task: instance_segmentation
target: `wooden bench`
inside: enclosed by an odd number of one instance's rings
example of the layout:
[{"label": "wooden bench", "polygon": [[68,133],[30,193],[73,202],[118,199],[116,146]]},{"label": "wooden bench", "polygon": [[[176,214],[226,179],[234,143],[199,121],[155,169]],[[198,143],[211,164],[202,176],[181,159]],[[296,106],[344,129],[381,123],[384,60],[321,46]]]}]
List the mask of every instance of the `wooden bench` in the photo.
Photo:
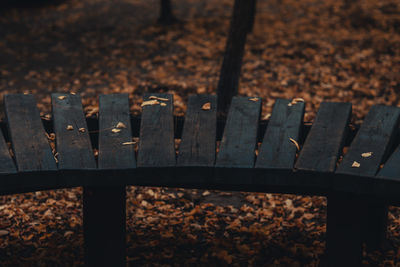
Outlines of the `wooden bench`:
[{"label": "wooden bench", "polygon": [[[18,94],[4,96],[6,122],[1,122],[4,138],[0,137],[0,193],[5,194],[78,186],[84,186],[84,220],[85,260],[88,266],[125,266],[125,185],[182,187],[258,192],[320,195],[328,197],[327,245],[328,265],[337,266],[360,266],[363,241],[371,248],[376,248],[384,240],[388,204],[398,205],[400,198],[400,150],[395,148],[398,143],[399,108],[379,105],[372,107],[359,129],[350,129],[351,103],[322,103],[312,126],[303,124],[304,103],[278,99],[274,106],[272,115],[268,121],[260,121],[261,99],[249,97],[234,97],[226,120],[217,117],[217,96],[199,95],[190,96],[184,120],[173,116],[173,96],[166,94],[149,94],[144,97],[144,104],[141,119],[130,116],[128,94],[100,95],[98,119],[85,118],[79,95],[68,94],[52,94],[52,121],[41,120],[33,95]],[[51,150],[46,133],[55,133],[56,151]],[[132,136],[140,136],[137,157],[132,144]],[[179,151],[175,151],[175,138],[181,139]],[[348,146],[348,152],[341,158],[343,146]],[[93,147],[98,148],[98,160],[94,156]],[[12,142],[12,157],[6,142]],[[221,140],[217,153],[217,140]],[[300,151],[296,146],[296,142],[301,146]]]}]

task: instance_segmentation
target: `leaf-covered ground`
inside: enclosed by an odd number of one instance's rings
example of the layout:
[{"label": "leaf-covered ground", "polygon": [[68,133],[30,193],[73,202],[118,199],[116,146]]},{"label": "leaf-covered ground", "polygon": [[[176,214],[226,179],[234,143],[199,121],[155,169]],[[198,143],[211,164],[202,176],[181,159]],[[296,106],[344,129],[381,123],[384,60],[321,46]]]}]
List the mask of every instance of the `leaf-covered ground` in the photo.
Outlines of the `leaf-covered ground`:
[{"label": "leaf-covered ground", "polygon": [[[98,94],[124,92],[130,94],[133,113],[139,112],[143,92],[173,92],[176,115],[184,113],[187,96],[192,93],[214,93],[223,56],[233,1],[229,0],[174,0],[174,12],[182,22],[168,27],[155,24],[158,14],[158,0],[71,0],[60,3],[27,8],[3,8],[0,12],[0,99],[6,93],[27,92],[36,93],[42,115],[50,113],[50,92],[76,92],[82,95],[86,112],[96,112]],[[353,103],[353,122],[359,123],[373,104],[399,105],[400,96],[400,3],[395,0],[371,1],[321,0],[259,0],[254,31],[248,36],[239,94],[263,97],[263,116],[269,113],[276,98],[303,97],[306,101],[306,121],[312,121],[321,101],[349,101]],[[127,203],[128,261],[130,265],[207,265],[300,266],[316,266],[324,257],[326,218],[326,198],[315,197],[157,188],[127,187]],[[5,196],[0,198],[0,259],[4,266],[32,265],[45,266],[83,265],[83,249],[81,188]],[[389,238],[385,249],[379,252],[364,253],[364,262],[374,266],[393,266],[400,263],[400,212],[394,207],[389,215]]]}]

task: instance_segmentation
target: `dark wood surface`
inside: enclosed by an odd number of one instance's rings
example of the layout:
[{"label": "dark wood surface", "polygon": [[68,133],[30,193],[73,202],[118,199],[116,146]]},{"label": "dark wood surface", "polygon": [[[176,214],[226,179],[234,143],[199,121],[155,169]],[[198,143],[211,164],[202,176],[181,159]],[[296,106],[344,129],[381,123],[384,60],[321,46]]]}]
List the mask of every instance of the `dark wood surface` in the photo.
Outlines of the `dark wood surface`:
[{"label": "dark wood surface", "polygon": [[[368,175],[372,176],[376,174],[382,161],[386,155],[389,145],[392,143],[394,134],[399,122],[400,109],[396,107],[377,105],[371,108],[350,147],[343,159],[336,172],[339,173],[361,175]],[[362,157],[362,154],[367,152],[372,152],[371,157]],[[358,162],[361,165],[358,167],[352,167],[354,161]]]},{"label": "dark wood surface", "polygon": [[351,103],[346,103],[322,102],[312,127],[307,137],[296,163],[295,168],[299,170],[303,170],[325,172],[335,172],[337,161],[342,149],[346,135],[351,114]]},{"label": "dark wood surface", "polygon": [[[54,120],[54,129],[56,136],[56,148],[58,153],[59,167],[61,169],[96,169],[96,164],[86,122],[81,103],[81,97],[77,95],[56,93],[52,95],[52,109]],[[69,125],[73,127],[70,131],[68,128]],[[61,99],[59,97],[61,96],[66,98]]]},{"label": "dark wood surface", "polygon": [[[168,101],[159,100],[160,104],[142,106],[142,116],[140,130],[140,136],[138,156],[137,167],[173,167],[176,163],[176,157],[174,139],[173,105],[173,96],[169,94],[147,94],[144,98],[144,102],[149,101],[151,96],[168,99]],[[167,104],[163,107],[161,103]]]},{"label": "dark wood surface", "polygon": [[4,98],[4,103],[8,126],[18,170],[21,171],[40,171],[57,170],[57,166],[47,139],[36,103],[34,96],[32,95],[14,94],[16,95],[6,95]]},{"label": "dark wood surface", "polygon": [[[113,95],[101,95],[99,99],[99,143],[98,166],[101,169],[117,169],[136,168],[135,150],[134,152],[135,145],[132,142],[132,133],[130,120],[129,99],[127,94],[115,94]],[[113,132],[113,129],[117,129],[117,132]]]},{"label": "dark wood surface", "polygon": [[[217,107],[217,100],[216,96],[204,95],[191,95],[189,99],[183,130],[181,142],[179,148],[177,163],[178,166],[213,166],[215,162],[216,146]],[[210,105],[210,110],[202,109],[203,106],[208,104]]]},{"label": "dark wood surface", "polygon": [[389,158],[385,163],[382,169],[379,171],[377,176],[383,178],[390,178],[396,180],[400,180],[400,145],[398,145],[394,152],[391,154]]},{"label": "dark wood surface", "polygon": [[[392,145],[394,134],[395,134],[399,123],[400,109],[396,107],[378,105],[372,107],[364,120],[362,125],[343,160],[335,173],[342,174],[350,174],[362,176],[374,176],[380,168],[380,165],[385,158],[390,146]],[[385,202],[379,199],[373,197],[363,198],[362,204],[357,208],[362,211],[363,218],[361,226],[357,226],[363,231],[363,237],[369,248],[374,249],[381,246],[386,235],[387,219],[387,206]],[[334,179],[335,188],[342,186],[343,180]],[[372,152],[372,155],[368,157],[363,157],[362,154]],[[369,179],[364,179],[365,181],[360,180],[359,183],[369,183]],[[354,162],[360,163],[359,167],[352,167]],[[369,186],[373,186],[372,182]]]},{"label": "dark wood surface", "polygon": [[289,140],[291,138],[299,142],[299,136],[302,125],[304,114],[304,102],[299,102],[294,105],[290,105],[290,100],[278,99],[275,103],[262,144],[260,148],[256,163],[256,168],[290,169],[293,168],[297,149],[294,143]]},{"label": "dark wood surface", "polygon": [[[217,157],[216,164],[217,167],[251,168],[254,166],[257,131],[261,109],[261,98],[241,97],[234,97],[228,114],[223,136]],[[257,99],[257,101],[253,101],[250,99]]]},{"label": "dark wood surface", "polygon": [[3,174],[8,173],[15,173],[16,171],[16,167],[11,156],[9,151],[8,146],[5,141],[2,133],[0,133],[0,174],[3,173]]}]

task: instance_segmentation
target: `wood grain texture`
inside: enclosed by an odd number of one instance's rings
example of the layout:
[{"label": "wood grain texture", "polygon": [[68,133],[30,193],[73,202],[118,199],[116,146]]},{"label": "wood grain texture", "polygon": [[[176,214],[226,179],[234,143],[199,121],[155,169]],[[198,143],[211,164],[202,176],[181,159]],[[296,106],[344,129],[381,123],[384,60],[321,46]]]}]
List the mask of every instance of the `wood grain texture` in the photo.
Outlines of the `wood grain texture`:
[{"label": "wood grain texture", "polygon": [[[158,100],[159,104],[142,106],[142,115],[140,131],[140,136],[138,156],[137,167],[172,167],[176,165],[176,156],[174,142],[173,102],[173,96],[169,94],[146,94],[143,101],[149,101],[151,96],[168,99],[168,101]],[[167,105],[164,106],[160,105],[163,103]]]},{"label": "wood grain texture", "polygon": [[5,141],[2,133],[0,131],[0,174],[13,173],[17,172],[16,171],[16,167],[12,158],[11,157],[8,147],[8,146]]},{"label": "wood grain texture", "polygon": [[[371,108],[353,141],[347,153],[344,157],[336,172],[338,174],[350,174],[360,176],[374,176],[379,169],[381,163],[386,156],[388,149],[392,143],[394,134],[396,131],[399,123],[400,109],[395,107],[378,105]],[[379,248],[383,242],[386,235],[387,217],[387,207],[385,202],[372,196],[363,200],[362,204],[358,207],[362,212],[363,219],[361,227],[363,231],[363,238],[366,242],[369,248]],[[368,157],[363,157],[362,154],[370,151],[372,155]],[[339,186],[345,182],[342,181],[336,181],[335,187]],[[351,167],[354,162],[360,163],[359,167]],[[364,180],[357,183],[368,183],[370,179],[363,179]]]},{"label": "wood grain texture", "polygon": [[[127,142],[132,142],[132,134],[130,118],[129,99],[127,94],[116,94],[112,95],[101,95],[99,99],[99,146],[98,167],[101,169],[118,169],[135,168],[136,164],[134,146],[133,144],[123,144]],[[120,132],[113,132],[112,129],[118,129]],[[117,128],[118,123],[120,123],[120,127]]]},{"label": "wood grain texture", "polygon": [[334,172],[336,168],[336,163],[341,152],[348,129],[348,125],[351,114],[351,103],[345,103],[323,102],[321,104],[314,122],[301,151],[295,166],[296,169],[303,170],[323,172]]},{"label": "wood grain texture", "polygon": [[[336,172],[338,173],[347,174],[374,176],[378,170],[380,165],[386,154],[387,149],[393,140],[393,134],[394,134],[399,122],[400,109],[396,107],[377,105],[371,108],[352,143],[347,153],[344,157]],[[361,153],[372,152],[371,157],[362,157]],[[354,160],[360,164],[359,168],[352,167]]]},{"label": "wood grain texture", "polygon": [[[180,144],[177,165],[180,166],[213,166],[215,162],[216,144],[217,109],[217,100],[216,96],[202,95],[193,95],[189,97],[189,100],[183,128],[182,139]],[[208,103],[210,104],[210,110],[205,110],[201,108]]]},{"label": "wood grain texture", "polygon": [[218,167],[252,168],[254,166],[256,142],[258,126],[261,109],[261,99],[257,97],[257,101],[249,100],[256,98],[244,97],[234,97],[229,111],[219,152],[217,156],[216,165]]},{"label": "wood grain texture", "polygon": [[262,144],[260,148],[256,163],[256,168],[290,169],[292,170],[296,154],[296,147],[293,142],[290,141],[291,138],[297,141],[299,140],[300,128],[301,130],[304,114],[304,102],[299,102],[294,105],[290,105],[290,100],[278,99],[275,104],[267,128]]},{"label": "wood grain texture", "polygon": [[390,178],[396,180],[400,180],[400,144],[385,163],[382,169],[378,172],[377,177],[384,178]]},{"label": "wood grain texture", "polygon": [[[81,101],[81,97],[77,95],[56,93],[52,95],[52,109],[54,121],[54,129],[56,136],[56,146],[58,154],[59,166],[60,169],[92,169],[96,168],[96,163],[94,157],[93,151],[89,136],[85,117],[83,111]],[[72,129],[68,130],[68,126],[72,126]]]},{"label": "wood grain texture", "polygon": [[34,96],[30,95],[14,94],[16,95],[6,95],[4,98],[4,102],[7,120],[14,153],[18,170],[19,171],[57,170],[56,163],[46,136]]}]

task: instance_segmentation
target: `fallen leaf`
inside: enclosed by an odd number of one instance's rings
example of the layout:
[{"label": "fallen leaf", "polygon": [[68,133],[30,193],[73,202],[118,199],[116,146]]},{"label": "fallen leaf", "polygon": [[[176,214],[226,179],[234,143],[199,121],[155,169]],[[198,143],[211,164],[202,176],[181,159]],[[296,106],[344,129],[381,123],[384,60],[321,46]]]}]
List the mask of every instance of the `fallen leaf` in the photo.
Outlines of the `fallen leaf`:
[{"label": "fallen leaf", "polygon": [[210,110],[211,108],[211,104],[212,103],[208,102],[204,104],[203,104],[201,108],[203,110]]},{"label": "fallen leaf", "polygon": [[292,138],[289,138],[290,141],[294,144],[295,144],[296,147],[299,152],[300,148],[300,147],[297,141]]},{"label": "fallen leaf", "polygon": [[354,161],[351,167],[355,168],[359,168],[360,167],[360,163],[359,163],[356,161]]},{"label": "fallen leaf", "polygon": [[9,234],[9,231],[5,230],[0,230],[0,236],[4,236]]},{"label": "fallen leaf", "polygon": [[156,100],[151,100],[147,101],[145,101],[141,104],[141,108],[142,107],[150,105],[156,105],[160,104],[160,102]]},{"label": "fallen leaf", "polygon": [[90,117],[96,113],[98,113],[99,109],[98,107],[95,107],[89,111],[86,116],[86,117]]},{"label": "fallen leaf", "polygon": [[366,153],[362,153],[361,155],[364,159],[365,158],[372,156],[373,152],[364,152]]},{"label": "fallen leaf", "polygon": [[298,103],[299,102],[304,102],[306,101],[302,98],[294,98],[291,102],[292,105],[294,105]]},{"label": "fallen leaf", "polygon": [[58,96],[58,99],[63,100],[67,97],[63,95],[62,96]]},{"label": "fallen leaf", "polygon": [[149,99],[157,100],[164,101],[169,101],[169,99],[167,98],[163,98],[155,96],[150,96]]},{"label": "fallen leaf", "polygon": [[271,113],[269,113],[265,115],[262,119],[262,120],[266,120],[270,119],[271,115]]},{"label": "fallen leaf", "polygon": [[120,129],[113,128],[112,131],[113,133],[117,133],[121,131]]},{"label": "fallen leaf", "polygon": [[69,130],[73,130],[74,129],[72,125],[67,125],[66,129]]},{"label": "fallen leaf", "polygon": [[116,126],[116,128],[120,129],[123,128],[127,128],[125,124],[121,122],[118,122]]},{"label": "fallen leaf", "polygon": [[210,195],[210,192],[208,191],[204,191],[202,195],[202,196],[206,196]]},{"label": "fallen leaf", "polygon": [[132,141],[130,142],[125,142],[121,144],[123,145],[133,145],[137,143]]},{"label": "fallen leaf", "polygon": [[165,103],[160,103],[160,106],[167,106],[167,104]]},{"label": "fallen leaf", "polygon": [[84,132],[87,130],[84,128],[79,128],[79,132],[85,133]]},{"label": "fallen leaf", "polygon": [[67,231],[64,233],[64,237],[68,237],[72,235],[73,235],[74,232],[72,231]]},{"label": "fallen leaf", "polygon": [[251,98],[248,100],[255,102],[259,101],[259,98],[255,97],[256,98]]}]

